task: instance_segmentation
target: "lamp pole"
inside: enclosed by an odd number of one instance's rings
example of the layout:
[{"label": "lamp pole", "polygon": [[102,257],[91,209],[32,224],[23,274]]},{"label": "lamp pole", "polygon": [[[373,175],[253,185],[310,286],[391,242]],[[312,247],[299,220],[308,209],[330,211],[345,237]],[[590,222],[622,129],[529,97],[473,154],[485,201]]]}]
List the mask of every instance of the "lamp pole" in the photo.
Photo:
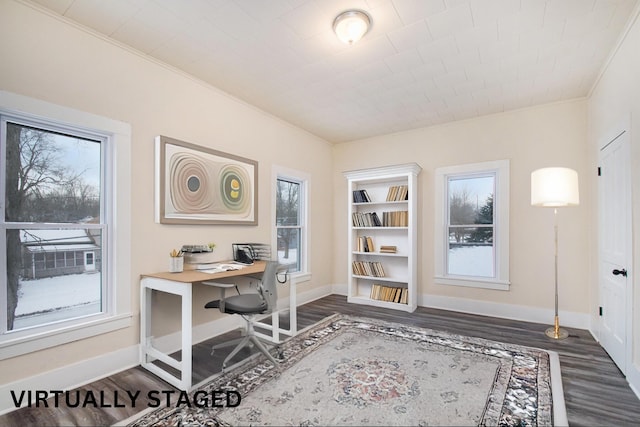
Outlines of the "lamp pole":
[{"label": "lamp pole", "polygon": [[555,253],[554,251],[555,264],[554,268],[555,284],[555,309],[554,326],[547,329],[545,333],[548,337],[559,340],[564,339],[568,337],[568,332],[564,329],[560,328],[559,324],[558,305],[558,231],[557,208],[554,208],[554,245]]}]

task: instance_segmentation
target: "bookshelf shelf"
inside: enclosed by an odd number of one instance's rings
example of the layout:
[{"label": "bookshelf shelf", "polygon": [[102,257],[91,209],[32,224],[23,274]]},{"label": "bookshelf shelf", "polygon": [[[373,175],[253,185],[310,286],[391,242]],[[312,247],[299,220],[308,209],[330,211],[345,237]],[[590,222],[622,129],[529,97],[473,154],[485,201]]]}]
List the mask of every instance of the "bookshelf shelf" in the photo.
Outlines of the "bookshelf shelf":
[{"label": "bookshelf shelf", "polygon": [[369,256],[388,257],[392,257],[407,258],[409,254],[399,253],[389,253],[375,252],[353,251],[352,254],[355,255]]},{"label": "bookshelf shelf", "polygon": [[[422,168],[414,163],[344,172],[348,182],[348,259],[348,299],[350,303],[364,304],[413,312],[417,306],[417,178]],[[372,267],[385,270],[382,277],[358,274]],[[398,299],[402,298],[403,302],[392,302],[387,299]],[[380,294],[380,288],[385,288],[384,292]]]},{"label": "bookshelf shelf", "polygon": [[406,283],[404,284],[408,283],[408,282],[407,278],[391,277],[386,276],[382,277],[371,276],[361,275],[357,275],[353,274],[352,277],[354,278],[366,280],[371,280],[377,282],[391,282],[401,284]]},{"label": "bookshelf shelf", "polygon": [[353,203],[353,205],[358,206],[368,206],[383,205],[381,206],[387,205],[391,206],[396,205],[407,205],[408,201],[404,200],[406,201],[385,201],[369,202]]},{"label": "bookshelf shelf", "polygon": [[394,230],[408,230],[408,227],[402,227],[398,226],[390,227],[377,226],[367,227],[357,227],[353,226],[352,228],[355,230],[383,230],[387,229]]}]

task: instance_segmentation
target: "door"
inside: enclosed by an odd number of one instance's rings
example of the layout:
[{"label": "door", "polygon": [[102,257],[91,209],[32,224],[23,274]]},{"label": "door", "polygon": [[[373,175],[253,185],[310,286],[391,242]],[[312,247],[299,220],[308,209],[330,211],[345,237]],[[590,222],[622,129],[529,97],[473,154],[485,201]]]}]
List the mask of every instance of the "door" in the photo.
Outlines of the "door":
[{"label": "door", "polygon": [[95,266],[95,253],[93,252],[86,252],[84,253],[85,259],[85,271],[95,271],[96,267]]},{"label": "door", "polygon": [[631,299],[629,269],[632,261],[631,198],[630,141],[629,132],[624,131],[608,142],[600,151],[599,203],[600,225],[599,284],[601,311],[601,323],[600,338],[601,344],[623,373],[626,373],[627,346],[630,333]]}]

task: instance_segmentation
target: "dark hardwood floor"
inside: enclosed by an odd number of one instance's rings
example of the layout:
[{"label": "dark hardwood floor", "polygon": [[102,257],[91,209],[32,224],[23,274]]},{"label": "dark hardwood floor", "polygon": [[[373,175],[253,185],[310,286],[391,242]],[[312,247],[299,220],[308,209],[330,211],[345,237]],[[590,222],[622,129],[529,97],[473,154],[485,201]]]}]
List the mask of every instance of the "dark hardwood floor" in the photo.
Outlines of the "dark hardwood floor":
[{"label": "dark hardwood floor", "polygon": [[[544,335],[545,325],[424,308],[419,307],[415,312],[410,314],[399,311],[376,308],[362,305],[348,304],[343,296],[332,295],[298,307],[298,318],[299,328],[304,328],[334,313],[344,313],[371,317],[471,336],[553,350],[559,353],[562,373],[562,379],[569,422],[573,426],[601,426],[640,425],[640,401],[631,390],[622,374],[604,351],[586,330],[569,329],[570,337],[563,341],[553,341]],[[0,426],[47,426],[70,425],[93,426],[110,425],[121,422],[147,408],[146,404],[132,407],[96,409],[88,408],[22,408],[0,417]],[[112,396],[116,390],[124,397],[127,390],[140,390],[143,397],[150,390],[174,390],[172,387],[140,367],[136,367],[84,386],[80,391],[92,390],[95,394],[104,391],[106,396]],[[223,335],[194,346],[194,383],[200,382],[221,370],[222,361],[230,349],[215,352],[214,356],[209,355],[211,345],[231,338],[238,333]],[[248,356],[246,351],[239,358]],[[287,322],[283,316],[281,323]]]}]

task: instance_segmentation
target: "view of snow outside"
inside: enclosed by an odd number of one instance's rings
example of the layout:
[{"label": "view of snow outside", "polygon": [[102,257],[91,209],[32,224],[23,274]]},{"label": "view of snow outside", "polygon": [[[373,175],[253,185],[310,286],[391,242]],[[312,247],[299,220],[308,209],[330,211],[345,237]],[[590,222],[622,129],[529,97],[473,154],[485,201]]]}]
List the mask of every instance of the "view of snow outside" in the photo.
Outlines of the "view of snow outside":
[{"label": "view of snow outside", "polygon": [[296,270],[297,266],[297,248],[290,248],[288,252],[288,258],[285,258],[285,250],[278,250],[278,263],[282,266],[286,266],[290,270]]},{"label": "view of snow outside", "polygon": [[41,325],[56,321],[79,317],[86,315],[99,313],[101,309],[101,273],[94,273],[75,274],[32,280],[21,280],[18,291],[19,295],[14,329],[19,329],[31,326]]},{"label": "view of snow outside", "polygon": [[[19,290],[19,300],[16,312],[16,318],[14,329],[20,329],[31,326],[98,313],[101,309],[101,275],[97,272],[61,276],[31,280],[21,280]],[[469,246],[453,248],[449,250],[449,274],[470,276],[493,277],[493,246]],[[295,267],[297,258],[297,249],[290,249],[288,258],[284,258],[284,251],[278,251],[278,261],[283,265]]]},{"label": "view of snow outside", "polygon": [[494,230],[493,205],[493,196],[495,192],[495,174],[473,174],[450,177],[448,181],[449,215],[448,221],[449,245],[447,265],[447,273],[456,276],[495,277],[493,237]]},{"label": "view of snow outside", "polygon": [[449,274],[454,275],[484,277],[495,277],[493,258],[493,246],[477,246],[472,246],[454,247],[450,248],[448,255]]}]

